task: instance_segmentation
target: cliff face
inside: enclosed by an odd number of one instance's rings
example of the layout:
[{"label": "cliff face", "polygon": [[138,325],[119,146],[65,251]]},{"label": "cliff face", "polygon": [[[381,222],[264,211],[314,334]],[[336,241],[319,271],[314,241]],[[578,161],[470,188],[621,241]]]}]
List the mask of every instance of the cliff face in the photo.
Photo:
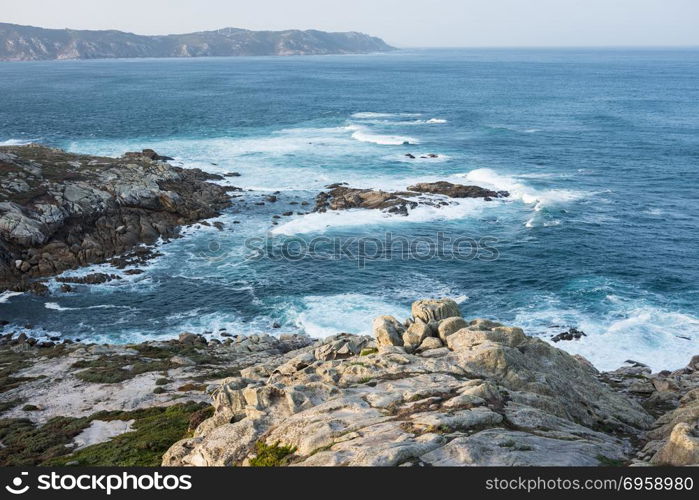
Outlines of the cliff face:
[{"label": "cliff face", "polygon": [[161,36],[146,36],[112,30],[102,31],[48,29],[0,23],[0,61],[15,61],[70,59],[166,57],[238,56],[343,54],[362,53],[391,50],[392,48],[379,38],[356,32],[331,33],[314,30],[258,31],[230,28],[213,31]]}]

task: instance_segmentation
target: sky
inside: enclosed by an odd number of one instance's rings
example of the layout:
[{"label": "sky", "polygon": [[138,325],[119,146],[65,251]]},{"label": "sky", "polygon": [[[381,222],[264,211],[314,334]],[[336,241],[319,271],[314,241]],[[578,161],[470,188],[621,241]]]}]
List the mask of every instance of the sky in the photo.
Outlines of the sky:
[{"label": "sky", "polygon": [[53,28],[96,29],[116,29],[142,34],[167,34],[235,27],[257,30],[316,29],[331,31],[359,31],[378,36],[396,47],[462,47],[615,46],[699,46],[699,0],[340,0],[43,0],[1,0],[0,21]]}]

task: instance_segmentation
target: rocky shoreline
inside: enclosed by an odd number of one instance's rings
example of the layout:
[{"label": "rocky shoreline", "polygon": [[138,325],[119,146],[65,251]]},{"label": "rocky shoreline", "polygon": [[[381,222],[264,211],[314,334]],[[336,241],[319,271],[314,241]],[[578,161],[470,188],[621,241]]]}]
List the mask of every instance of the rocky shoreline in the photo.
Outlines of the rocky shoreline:
[{"label": "rocky shoreline", "polygon": [[170,158],[161,156],[151,150],[126,154],[120,158],[112,158],[73,154],[40,145],[33,144],[25,146],[0,146],[0,289],[42,292],[46,288],[35,279],[58,274],[66,270],[114,259],[117,268],[126,262],[143,260],[149,257],[150,250],[140,247],[177,236],[180,227],[217,215],[231,204],[228,191],[235,188],[221,186],[207,181],[224,179],[200,170],[175,167],[165,162]]},{"label": "rocky shoreline", "polygon": [[[0,290],[46,294],[47,288],[41,279],[61,274],[65,271],[108,261],[117,269],[144,262],[159,255],[151,246],[158,241],[177,237],[181,227],[195,223],[210,224],[204,220],[220,215],[238,196],[229,193],[241,189],[212,182],[239,176],[237,172],[222,176],[197,169],[187,169],[169,165],[170,158],[149,149],[137,152],[128,152],[118,158],[75,154],[37,144],[21,146],[0,146]],[[440,181],[414,184],[399,192],[352,188],[343,183],[332,184],[316,196],[312,212],[324,212],[328,210],[373,209],[404,216],[419,206],[443,207],[465,198],[477,198],[489,201],[510,196],[508,192]],[[116,274],[101,273],[81,278],[61,278],[63,291],[71,291],[70,283],[91,284],[120,279]],[[254,207],[279,201],[278,193],[261,195]],[[280,218],[310,213],[288,210],[272,217],[271,225],[277,225]],[[244,199],[237,203],[240,209],[250,208]],[[223,230],[222,222],[214,222],[214,226]],[[129,269],[126,273],[139,273],[139,269]],[[290,201],[287,206],[299,205],[298,201]]]},{"label": "rocky shoreline", "polygon": [[646,366],[632,362],[613,372],[600,373],[585,359],[565,353],[543,340],[526,336],[521,329],[482,319],[464,320],[452,300],[418,300],[405,323],[384,315],[373,322],[373,337],[341,334],[318,341],[299,335],[228,336],[222,341],[185,333],[176,340],[122,346],[42,342],[9,333],[0,339],[0,464],[5,465],[291,465],[379,465],[383,466],[460,465],[686,465],[699,463],[699,356],[693,357],[686,369],[652,374]]}]

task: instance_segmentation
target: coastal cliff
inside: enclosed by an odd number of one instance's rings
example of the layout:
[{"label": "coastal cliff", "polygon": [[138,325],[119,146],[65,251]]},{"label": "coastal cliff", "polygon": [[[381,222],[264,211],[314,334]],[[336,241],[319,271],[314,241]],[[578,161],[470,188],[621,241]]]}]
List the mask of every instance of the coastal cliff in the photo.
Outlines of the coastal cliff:
[{"label": "coastal cliff", "polygon": [[207,337],[184,332],[177,339],[128,345],[98,345],[33,339],[15,330],[0,338],[0,465],[160,465],[328,466],[585,465],[686,465],[699,463],[699,435],[696,424],[699,413],[699,355],[683,369],[652,374],[646,366],[630,361],[615,372],[599,373],[584,357],[572,356],[542,340],[526,336],[522,330],[485,319],[464,320],[453,300],[442,299],[415,301],[410,318],[404,322],[382,315],[373,322],[373,337],[341,333],[319,341],[300,335],[244,335],[221,332]]},{"label": "coastal cliff", "polygon": [[239,56],[352,54],[394,50],[379,38],[356,32],[332,33],[315,30],[256,31],[234,28],[225,28],[220,30],[160,36],[145,36],[113,30],[103,31],[61,29],[46,29],[37,27],[0,23],[0,60],[11,61],[70,59],[168,57]]}]

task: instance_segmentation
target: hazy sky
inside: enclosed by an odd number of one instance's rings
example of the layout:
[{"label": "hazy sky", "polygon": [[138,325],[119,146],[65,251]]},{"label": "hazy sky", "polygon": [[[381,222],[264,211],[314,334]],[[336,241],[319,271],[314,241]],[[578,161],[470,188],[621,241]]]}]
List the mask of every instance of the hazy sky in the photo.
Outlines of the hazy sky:
[{"label": "hazy sky", "polygon": [[179,33],[219,28],[229,26],[252,29],[312,28],[333,31],[361,31],[384,38],[387,42],[400,47],[453,46],[546,46],[699,45],[699,0],[339,0],[55,0],[1,0],[0,21],[56,28],[97,29],[117,29],[143,34]]}]

